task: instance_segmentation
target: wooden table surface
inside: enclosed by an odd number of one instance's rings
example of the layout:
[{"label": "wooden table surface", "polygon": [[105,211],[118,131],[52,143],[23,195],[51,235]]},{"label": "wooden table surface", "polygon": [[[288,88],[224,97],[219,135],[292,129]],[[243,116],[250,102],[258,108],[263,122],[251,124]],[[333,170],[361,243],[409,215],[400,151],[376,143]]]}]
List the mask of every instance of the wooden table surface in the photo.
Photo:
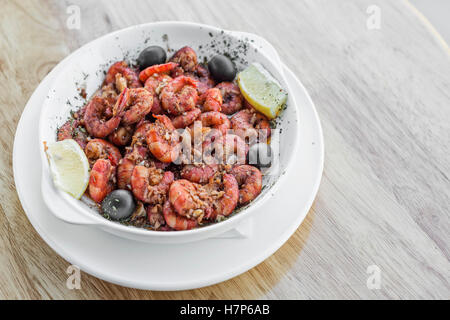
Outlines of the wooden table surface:
[{"label": "wooden table surface", "polygon": [[[1,0],[0,23],[0,145],[3,150],[0,155],[0,298],[110,299],[131,298],[158,299],[215,299],[380,298],[450,298],[450,222],[450,67],[449,48],[420,13],[406,1],[377,0],[345,1],[245,1],[239,0],[217,1],[78,1]],[[178,292],[155,292],[130,289],[108,283],[82,273],[81,290],[68,290],[66,284],[68,263],[56,254],[40,237],[26,218],[15,190],[12,169],[12,151],[15,129],[25,104],[42,79],[60,60],[85,43],[109,32],[136,24],[161,20],[184,20],[205,23],[229,29],[256,33],[266,38],[278,49],[282,59],[299,77],[311,95],[321,119],[325,138],[325,170],[317,198],[305,221],[287,243],[272,256],[253,269],[229,281],[201,289]],[[68,7],[74,4],[80,8],[80,29],[67,28]],[[380,289],[374,289],[367,286],[373,264],[380,270]],[[367,28],[367,21],[373,13],[373,4],[379,9],[380,29]]]}]

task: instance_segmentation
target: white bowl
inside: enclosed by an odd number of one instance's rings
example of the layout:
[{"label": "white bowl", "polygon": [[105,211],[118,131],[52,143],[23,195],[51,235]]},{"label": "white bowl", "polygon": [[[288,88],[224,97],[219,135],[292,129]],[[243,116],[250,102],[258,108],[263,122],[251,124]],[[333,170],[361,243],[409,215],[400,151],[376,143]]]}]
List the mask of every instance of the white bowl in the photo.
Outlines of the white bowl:
[{"label": "white bowl", "polygon": [[[225,31],[212,26],[183,22],[159,22],[140,25],[117,31],[90,42],[63,60],[60,74],[56,77],[42,108],[39,126],[39,137],[43,170],[42,183],[42,194],[45,202],[55,216],[69,223],[95,226],[118,236],[140,241],[159,243],[179,243],[200,240],[215,236],[234,228],[242,221],[256,214],[270,198],[289,171],[295,169],[291,160],[296,152],[299,140],[299,113],[289,86],[284,77],[281,62],[275,49],[264,39],[248,33]],[[153,231],[140,228],[127,226],[105,219],[97,212],[84,203],[55,188],[51,179],[47,160],[42,143],[56,141],[56,129],[66,121],[72,111],[82,106],[85,102],[79,95],[79,88],[84,86],[88,98],[99,88],[104,79],[104,73],[113,62],[121,60],[134,61],[142,49],[151,45],[158,45],[173,51],[187,45],[192,47],[197,53],[200,61],[210,58],[218,53],[227,53],[236,58],[235,62],[239,70],[243,68],[249,63],[259,62],[281,83],[288,93],[287,106],[278,119],[277,129],[273,130],[274,137],[278,137],[279,145],[276,169],[269,175],[264,176],[263,183],[265,187],[259,196],[252,203],[224,221],[192,230],[167,232]]]}]

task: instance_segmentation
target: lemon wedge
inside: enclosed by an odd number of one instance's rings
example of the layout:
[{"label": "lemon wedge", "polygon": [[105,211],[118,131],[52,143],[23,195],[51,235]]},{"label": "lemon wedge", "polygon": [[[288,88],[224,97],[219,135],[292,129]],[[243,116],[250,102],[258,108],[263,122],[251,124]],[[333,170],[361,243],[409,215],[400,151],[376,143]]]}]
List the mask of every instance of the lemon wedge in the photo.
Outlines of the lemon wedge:
[{"label": "lemon wedge", "polygon": [[50,167],[50,170],[55,186],[60,189],[66,192],[75,198],[80,199],[88,186],[89,178],[89,162],[83,150],[75,140],[69,139],[68,139],[57,142],[49,143],[46,152]]},{"label": "lemon wedge", "polygon": [[283,90],[279,82],[259,63],[254,63],[239,73],[237,79],[241,92],[246,100],[258,111],[264,114],[270,119],[276,118],[287,99],[287,94],[285,90]]}]

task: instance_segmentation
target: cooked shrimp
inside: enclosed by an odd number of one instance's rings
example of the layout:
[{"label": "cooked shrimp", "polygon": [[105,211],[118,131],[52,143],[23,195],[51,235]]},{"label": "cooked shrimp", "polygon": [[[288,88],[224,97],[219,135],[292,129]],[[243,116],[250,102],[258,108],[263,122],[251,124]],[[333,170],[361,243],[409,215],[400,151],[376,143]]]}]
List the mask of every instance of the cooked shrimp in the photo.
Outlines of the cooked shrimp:
[{"label": "cooked shrimp", "polygon": [[215,88],[219,89],[222,95],[223,102],[222,107],[222,112],[228,115],[232,114],[242,109],[243,105],[243,99],[242,95],[238,86],[231,82],[223,82],[218,84]]},{"label": "cooked shrimp", "polygon": [[173,118],[172,119],[173,126],[178,129],[179,128],[185,128],[193,123],[198,117],[201,113],[201,111],[198,107],[194,109],[186,112],[180,115]]},{"label": "cooked shrimp", "polygon": [[178,214],[174,211],[173,207],[169,201],[165,201],[163,208],[163,213],[165,221],[167,225],[174,229],[179,231],[183,230],[187,230],[195,228],[198,224],[197,220],[192,220]]},{"label": "cooked shrimp", "polygon": [[200,222],[204,216],[210,216],[212,208],[211,210],[210,200],[208,195],[201,185],[193,183],[185,179],[181,179],[173,182],[169,190],[169,200],[178,214],[191,219],[196,219]]},{"label": "cooked shrimp", "polygon": [[197,56],[195,52],[191,47],[185,46],[180,49],[171,57],[169,61],[179,64],[184,71],[187,72],[192,72],[196,69],[197,65]]},{"label": "cooked shrimp", "polygon": [[197,120],[192,124],[188,127],[189,132],[191,135],[191,140],[192,142],[199,141],[197,142],[202,142],[206,140],[209,140],[211,131],[212,131],[212,128],[203,126],[201,121]]},{"label": "cooked shrimp", "polygon": [[160,92],[165,85],[173,78],[166,74],[154,74],[145,81],[145,83],[144,87],[149,91],[158,95],[160,94]]},{"label": "cooked shrimp", "polygon": [[137,71],[129,67],[125,61],[120,61],[113,64],[109,69],[106,75],[105,84],[115,84],[119,94],[125,87],[130,88],[134,88],[143,87],[139,81]]},{"label": "cooked shrimp", "polygon": [[124,189],[131,190],[131,178],[135,165],[143,163],[148,159],[148,154],[149,152],[146,146],[139,145],[135,145],[124,157],[119,163],[117,170],[117,185],[119,189]]},{"label": "cooked shrimp", "polygon": [[81,124],[79,120],[75,119],[70,119],[60,127],[57,131],[57,141],[68,139],[73,139],[80,145],[83,150],[88,142],[88,135],[85,129]]},{"label": "cooked shrimp", "polygon": [[219,89],[215,88],[210,88],[212,89],[208,89],[202,97],[203,103],[203,112],[212,111],[220,112],[222,107],[223,102],[222,95]]},{"label": "cooked shrimp", "polygon": [[132,126],[120,126],[112,132],[108,137],[108,140],[111,141],[114,145],[119,146],[125,146],[129,144],[131,140],[133,133],[134,127]]},{"label": "cooked shrimp", "polygon": [[119,126],[121,119],[119,116],[108,117],[104,114],[107,114],[107,110],[111,108],[107,101],[101,97],[95,96],[88,104],[84,116],[84,120],[85,126],[88,132],[93,136],[99,138],[104,138],[110,134]]},{"label": "cooked shrimp", "polygon": [[160,227],[165,225],[167,223],[166,222],[163,215],[163,208],[162,204],[157,204],[155,205],[148,205],[146,210],[147,214],[147,218],[150,225],[155,229],[160,229]]},{"label": "cooked shrimp", "polygon": [[163,114],[164,110],[161,105],[159,95],[161,91],[167,84],[172,78],[165,74],[154,74],[146,80],[144,87],[153,95],[153,105],[151,111],[152,114]]},{"label": "cooked shrimp", "polygon": [[131,178],[131,188],[133,193],[136,198],[146,203],[153,204],[162,204],[166,199],[166,195],[169,188],[174,179],[174,174],[169,171],[164,172],[163,170],[152,168],[148,168],[144,166],[135,166]]},{"label": "cooked shrimp", "polygon": [[203,145],[203,150],[204,160],[208,160],[208,163],[211,163],[210,156],[214,157],[216,163],[233,164],[245,164],[247,154],[249,149],[244,140],[242,140],[238,135],[228,134],[217,138],[212,142],[207,140]]},{"label": "cooked shrimp", "polygon": [[118,189],[131,190],[131,177],[134,169],[136,165],[134,161],[130,159],[125,156],[120,162],[117,168],[117,185]]},{"label": "cooked shrimp", "polygon": [[161,115],[165,113],[164,109],[162,108],[161,103],[159,97],[155,98],[154,96],[154,101],[153,106],[151,110],[151,114],[156,115]]},{"label": "cooked shrimp", "polygon": [[178,66],[178,64],[176,63],[171,62],[163,64],[155,65],[148,67],[142,71],[141,71],[139,75],[139,79],[143,82],[144,82],[150,77],[155,74],[167,73],[169,72]]},{"label": "cooked shrimp", "polygon": [[219,167],[217,164],[213,164],[209,165],[205,164],[196,165],[188,164],[183,167],[180,173],[181,177],[195,183],[204,184],[208,183],[209,179],[213,177],[216,172],[218,171]]},{"label": "cooked shrimp", "polygon": [[100,139],[94,139],[89,141],[86,146],[84,151],[90,163],[93,164],[99,159],[108,159],[111,163],[112,166],[117,166],[122,157],[120,152],[117,147],[110,143],[104,140]]},{"label": "cooked shrimp", "polygon": [[[225,163],[230,164],[235,164],[233,163],[241,164],[245,164],[247,154],[249,149],[244,140],[242,140],[239,136],[231,134],[222,137],[218,142],[219,143],[223,140],[224,148],[224,154],[226,158]],[[230,156],[235,156],[237,159],[234,161],[230,161]]]},{"label": "cooked shrimp", "polygon": [[115,168],[110,162],[109,160],[102,159],[98,159],[95,163],[90,173],[89,184],[88,188],[90,197],[97,203],[101,202],[110,192],[114,190]]},{"label": "cooked shrimp", "polygon": [[243,205],[248,203],[254,199],[260,194],[262,187],[262,175],[260,171],[256,167],[248,165],[242,165],[234,167],[231,171],[231,173],[236,179],[240,189],[239,192],[239,204]]},{"label": "cooked shrimp", "polygon": [[136,127],[136,129],[132,137],[131,146],[132,147],[136,145],[136,144],[140,145],[147,144],[146,140],[147,134],[152,127],[152,124],[148,121],[143,121],[139,123],[138,123]]},{"label": "cooked shrimp", "polygon": [[141,121],[137,126],[137,128],[132,138],[132,141],[130,146],[131,150],[125,157],[132,157],[135,163],[145,163],[146,166],[151,166],[155,167],[159,169],[164,169],[168,167],[171,163],[164,163],[158,160],[151,155],[147,143],[147,135],[150,130],[154,125],[148,121]]},{"label": "cooked shrimp", "polygon": [[225,217],[232,213],[237,205],[239,197],[239,190],[238,183],[233,175],[225,173],[223,174],[217,174],[210,182],[206,187],[209,191],[212,197],[213,209],[211,215],[206,218],[213,220],[221,216]]},{"label": "cooked shrimp", "polygon": [[207,90],[214,87],[215,86],[215,82],[210,73],[207,67],[204,66],[200,64],[198,64],[195,71],[195,74],[199,81],[199,83],[197,87],[197,89],[200,95],[204,94]]},{"label": "cooked shrimp", "polygon": [[195,88],[196,84],[196,81],[189,77],[184,76],[180,76],[170,81],[162,90],[160,96],[162,107],[168,112],[173,115],[179,115],[187,111],[189,111],[195,108],[198,98],[197,92]]},{"label": "cooked shrimp", "polygon": [[192,144],[191,146],[192,156],[191,163],[198,164],[204,163],[207,164],[214,164],[218,162],[210,158],[209,155],[203,154],[202,150],[205,146],[210,144],[221,136],[223,134],[218,130],[203,126],[200,120],[195,122],[187,128],[191,136],[190,140]]},{"label": "cooked shrimp", "polygon": [[[117,92],[114,84],[105,84],[101,89],[96,95],[102,98],[106,101],[108,105],[112,106],[116,103],[118,95],[119,95]],[[105,114],[105,116],[112,117],[112,107],[110,107]]]},{"label": "cooked shrimp", "polygon": [[199,119],[202,123],[202,125],[207,127],[211,127],[218,130],[224,135],[225,135],[228,129],[230,129],[231,125],[230,121],[226,115],[220,112],[214,111],[208,111],[210,112],[205,112],[200,115]]},{"label": "cooked shrimp", "polygon": [[178,141],[179,139],[179,135],[171,121],[167,116],[163,115],[155,115],[156,121],[150,125],[150,129],[147,133],[146,138],[147,144],[150,151],[156,158],[162,162],[167,163],[174,162],[178,157],[181,149],[181,145]]},{"label": "cooked shrimp", "polygon": [[271,136],[271,131],[270,124],[268,120],[265,116],[260,113],[250,109],[245,109],[240,111],[233,115],[231,119],[231,123],[234,133],[238,135],[243,139],[246,140],[246,138],[254,139],[255,142],[258,137],[261,139],[266,139]]},{"label": "cooked shrimp", "polygon": [[171,75],[175,77],[176,76],[184,75],[192,78],[196,81],[197,85],[196,87],[199,97],[205,94],[208,89],[214,88],[215,84],[214,80],[211,76],[208,69],[204,65],[198,64],[193,72],[185,72],[181,67],[177,68],[173,71]]},{"label": "cooked shrimp", "polygon": [[160,161],[156,159],[155,159],[151,154],[147,160],[147,162],[149,167],[153,167],[159,169],[165,170],[166,169],[170,166],[170,163],[165,163]]},{"label": "cooked shrimp", "polygon": [[119,96],[117,101],[113,109],[113,116],[122,116],[122,124],[129,125],[138,122],[141,120],[150,112],[153,105],[153,95],[143,88],[129,89],[125,88]]}]

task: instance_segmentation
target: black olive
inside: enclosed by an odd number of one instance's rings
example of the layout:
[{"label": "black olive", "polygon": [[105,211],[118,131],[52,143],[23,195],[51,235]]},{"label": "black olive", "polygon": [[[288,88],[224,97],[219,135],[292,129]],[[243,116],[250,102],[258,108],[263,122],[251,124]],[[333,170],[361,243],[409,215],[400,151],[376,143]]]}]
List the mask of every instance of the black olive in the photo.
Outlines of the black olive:
[{"label": "black olive", "polygon": [[166,53],[164,49],[158,46],[150,46],[143,50],[140,54],[137,60],[140,69],[142,70],[148,67],[153,65],[162,64],[166,62],[167,57]]},{"label": "black olive", "polygon": [[127,218],[134,212],[135,208],[135,204],[132,193],[130,191],[117,189],[113,191],[106,196],[101,205],[103,213],[107,214],[112,220],[121,220]]},{"label": "black olive", "polygon": [[267,168],[271,166],[273,159],[273,155],[271,146],[265,143],[258,143],[251,146],[247,154],[247,160],[248,164],[253,165],[260,168]]},{"label": "black olive", "polygon": [[214,79],[218,82],[229,81],[233,81],[236,75],[236,69],[234,63],[227,57],[223,55],[215,55],[208,63],[208,68],[210,72]]}]

